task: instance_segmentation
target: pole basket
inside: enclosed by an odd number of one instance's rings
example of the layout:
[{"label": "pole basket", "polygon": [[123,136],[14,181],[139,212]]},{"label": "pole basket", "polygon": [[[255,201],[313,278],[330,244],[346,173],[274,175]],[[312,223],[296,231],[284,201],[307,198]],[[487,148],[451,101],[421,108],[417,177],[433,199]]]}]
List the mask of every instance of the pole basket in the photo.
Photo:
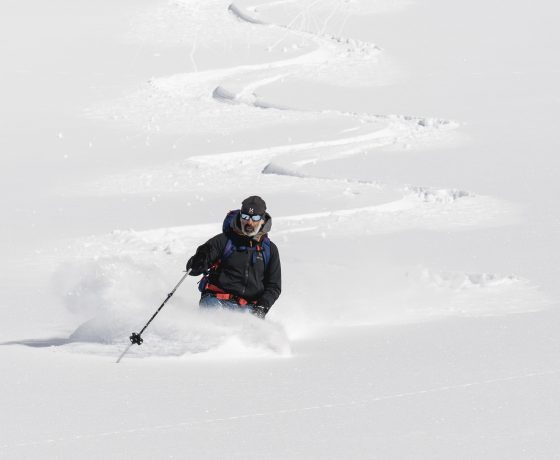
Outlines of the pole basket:
[{"label": "pole basket", "polygon": [[143,339],[141,338],[140,334],[133,332],[129,338],[132,344],[135,344],[140,345],[143,343]]}]

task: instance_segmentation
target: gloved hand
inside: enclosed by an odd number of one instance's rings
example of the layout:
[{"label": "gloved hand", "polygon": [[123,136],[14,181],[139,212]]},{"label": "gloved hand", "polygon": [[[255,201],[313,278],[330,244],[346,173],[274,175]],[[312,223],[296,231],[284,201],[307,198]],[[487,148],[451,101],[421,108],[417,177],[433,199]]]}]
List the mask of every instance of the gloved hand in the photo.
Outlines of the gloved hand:
[{"label": "gloved hand", "polygon": [[198,276],[204,273],[208,269],[210,265],[210,260],[209,251],[207,248],[201,247],[197,250],[196,254],[189,259],[186,266],[187,272],[189,269],[191,270],[190,275],[193,276]]},{"label": "gloved hand", "polygon": [[265,302],[260,302],[256,305],[254,305],[251,309],[251,313],[255,316],[264,319],[270,308]]}]

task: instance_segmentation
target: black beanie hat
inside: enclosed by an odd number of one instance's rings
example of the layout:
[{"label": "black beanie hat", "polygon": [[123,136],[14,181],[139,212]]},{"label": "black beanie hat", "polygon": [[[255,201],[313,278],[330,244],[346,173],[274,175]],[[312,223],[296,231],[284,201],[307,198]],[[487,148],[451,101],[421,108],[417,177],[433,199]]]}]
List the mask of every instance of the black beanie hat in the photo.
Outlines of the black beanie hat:
[{"label": "black beanie hat", "polygon": [[242,202],[241,212],[246,214],[253,215],[264,215],[266,211],[266,204],[264,200],[258,196],[251,196],[247,198]]}]

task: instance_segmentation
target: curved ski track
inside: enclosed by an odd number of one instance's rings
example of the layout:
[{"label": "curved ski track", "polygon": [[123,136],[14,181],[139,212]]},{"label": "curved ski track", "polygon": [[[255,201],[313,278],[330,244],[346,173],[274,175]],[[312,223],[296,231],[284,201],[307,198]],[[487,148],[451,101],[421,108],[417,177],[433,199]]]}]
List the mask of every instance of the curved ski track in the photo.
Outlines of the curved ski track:
[{"label": "curved ski track", "polygon": [[[358,154],[370,154],[375,148],[440,142],[451,137],[458,124],[452,121],[397,115],[358,114],[335,111],[309,111],[285,107],[263,101],[255,92],[258,88],[285,78],[316,79],[319,70],[349,69],[354,72],[357,63],[363,62],[374,69],[382,49],[372,44],[270,24],[255,18],[234,3],[215,0],[206,5],[206,9],[216,8],[215,18],[230,22],[229,26],[236,30],[235,22],[258,33],[264,29],[278,32],[280,38],[290,34],[311,44],[310,51],[296,57],[260,64],[238,66],[152,79],[145,88],[128,96],[125,109],[118,102],[115,110],[130,121],[142,122],[149,132],[174,131],[176,123],[181,125],[181,130],[204,130],[218,120],[229,129],[247,125],[254,126],[285,121],[320,124],[334,121],[340,123],[341,131],[330,138],[264,148],[190,157],[183,161],[106,178],[89,186],[88,191],[99,193],[142,193],[195,192],[207,183],[220,184],[219,190],[234,194],[243,181],[251,180],[269,191],[280,191],[301,187],[302,180],[321,191],[361,195],[361,205],[354,210],[332,210],[334,216],[382,212],[381,221],[389,215],[388,209],[398,210],[403,229],[416,228],[419,217],[428,215],[436,216],[441,209],[442,218],[430,223],[429,217],[421,227],[436,228],[441,225],[445,228],[510,223],[515,217],[515,210],[511,205],[492,198],[466,193],[457,194],[455,190],[441,190],[436,193],[452,196],[451,200],[424,200],[407,185],[392,187],[383,184],[358,182],[342,178],[318,178],[305,173],[306,166]],[[275,220],[275,229],[282,231],[281,225],[299,218],[293,216]],[[319,213],[312,228],[319,227],[324,214]],[[149,114],[149,121],[136,119],[137,114]],[[392,204],[387,203],[387,196],[399,199]],[[380,189],[385,193],[380,200]],[[410,216],[410,226],[405,223]]]}]

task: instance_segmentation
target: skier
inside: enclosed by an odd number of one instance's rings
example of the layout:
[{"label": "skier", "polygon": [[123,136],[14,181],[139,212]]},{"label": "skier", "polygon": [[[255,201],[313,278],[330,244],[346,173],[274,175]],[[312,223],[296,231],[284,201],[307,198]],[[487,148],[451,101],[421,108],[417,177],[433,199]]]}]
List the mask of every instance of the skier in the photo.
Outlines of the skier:
[{"label": "skier", "polygon": [[258,317],[264,318],[281,293],[281,267],[278,249],[268,236],[272,223],[271,217],[266,211],[266,204],[260,196],[250,196],[243,201],[240,210],[230,211],[224,220],[222,232],[198,247],[196,253],[188,261],[186,266],[192,276],[204,275],[198,285],[201,292],[200,307],[218,307],[239,310],[246,310]]}]

